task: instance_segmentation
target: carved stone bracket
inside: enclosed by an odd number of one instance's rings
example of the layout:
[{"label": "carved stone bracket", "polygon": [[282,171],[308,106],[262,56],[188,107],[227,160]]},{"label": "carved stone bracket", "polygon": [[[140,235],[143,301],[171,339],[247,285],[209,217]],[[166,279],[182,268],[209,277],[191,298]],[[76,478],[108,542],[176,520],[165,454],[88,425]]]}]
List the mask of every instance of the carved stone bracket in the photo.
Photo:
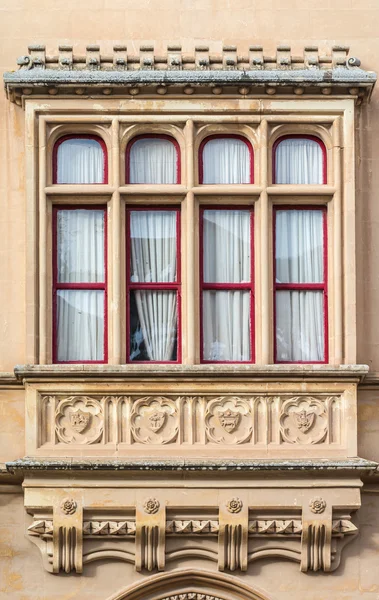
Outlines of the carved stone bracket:
[{"label": "carved stone bracket", "polygon": [[58,573],[62,571],[69,573],[74,570],[78,573],[82,573],[83,567],[83,510],[80,501],[72,497],[61,499],[57,498],[54,504],[53,511],[53,572]]},{"label": "carved stone bracket", "polygon": [[308,506],[303,506],[303,512],[301,546],[301,572],[322,570],[327,572],[331,570],[332,552],[331,544],[332,540],[332,510],[323,498],[317,498],[315,499],[310,499]]},{"label": "carved stone bracket", "polygon": [[[83,504],[78,492],[64,496],[60,490],[53,500],[53,506],[43,508],[46,514],[50,514],[49,518],[41,518],[41,506],[37,511],[32,524],[28,528],[29,539],[41,549],[45,568],[51,573],[72,572],[82,573],[83,563],[114,556],[135,565],[137,571],[163,571],[166,563],[179,553],[185,558],[187,542],[183,543],[179,538],[201,538],[201,544],[191,541],[192,557],[199,551],[199,558],[206,556],[217,563],[220,571],[246,571],[249,563],[258,559],[272,556],[272,547],[276,548],[276,557],[290,558],[300,564],[300,571],[334,571],[340,563],[342,549],[357,533],[357,528],[346,513],[332,520],[333,506],[329,499],[318,496],[304,497],[302,513],[293,518],[249,519],[249,503],[244,493],[234,496],[219,491],[219,518],[199,520],[195,518],[166,520],[165,498],[137,494],[135,520],[87,518],[83,521]],[[171,539],[166,550],[166,536]],[[316,507],[319,511],[313,512],[311,507]],[[217,551],[215,546],[217,535]]]},{"label": "carved stone bracket", "polygon": [[224,503],[222,501],[219,508],[218,565],[220,571],[228,570],[233,571],[239,569],[243,571],[247,571],[248,559],[248,503],[240,498],[235,497],[233,498],[227,498]]},{"label": "carved stone bracket", "polygon": [[165,504],[156,498],[147,498],[137,503],[136,510],[136,525],[135,548],[135,567],[138,572],[144,569],[151,571],[155,570],[162,571],[165,567],[165,543],[166,513]]}]

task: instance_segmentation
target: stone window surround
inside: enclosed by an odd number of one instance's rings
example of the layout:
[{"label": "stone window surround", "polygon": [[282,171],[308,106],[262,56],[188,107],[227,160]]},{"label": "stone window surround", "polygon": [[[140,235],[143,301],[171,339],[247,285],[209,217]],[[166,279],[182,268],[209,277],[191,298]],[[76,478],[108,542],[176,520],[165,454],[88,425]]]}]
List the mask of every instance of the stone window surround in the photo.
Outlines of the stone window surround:
[{"label": "stone window surround", "polygon": [[[53,204],[71,204],[79,192],[83,204],[107,204],[109,223],[109,321],[109,364],[125,364],[126,345],[124,293],[125,251],[125,204],[142,204],[164,193],[166,204],[181,205],[182,217],[183,305],[183,365],[199,364],[198,291],[197,271],[198,255],[197,221],[199,204],[230,203],[230,194],[241,205],[255,205],[255,266],[256,288],[255,322],[257,366],[273,363],[272,224],[272,204],[326,205],[328,213],[329,333],[329,365],[356,364],[355,278],[354,98],[290,99],[197,99],[192,97],[184,99],[157,99],[152,102],[142,98],[124,100],[109,98],[96,101],[89,99],[25,99],[28,236],[27,293],[27,364],[50,364],[52,360],[51,249]],[[210,135],[222,133],[244,135],[254,148],[255,183],[237,186],[198,185],[198,153],[201,142]],[[178,142],[181,152],[181,184],[167,186],[125,185],[125,149],[131,138],[148,133],[172,135]],[[109,183],[103,185],[52,185],[52,155],[54,144],[61,136],[75,133],[101,136],[107,146],[109,166]],[[325,145],[327,154],[327,185],[299,186],[272,184],[272,147],[280,136],[294,134],[317,135]]]}]

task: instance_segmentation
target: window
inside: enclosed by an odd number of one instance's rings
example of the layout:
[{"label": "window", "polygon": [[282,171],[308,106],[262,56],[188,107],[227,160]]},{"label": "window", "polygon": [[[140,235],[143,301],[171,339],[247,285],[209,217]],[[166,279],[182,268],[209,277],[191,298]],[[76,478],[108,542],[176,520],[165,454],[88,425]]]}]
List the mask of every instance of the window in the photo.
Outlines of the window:
[{"label": "window", "polygon": [[327,263],[326,240],[326,212],[324,208],[302,207],[281,207],[275,209],[274,223],[275,233],[275,283],[276,362],[327,362],[327,288],[326,281]]},{"label": "window", "polygon": [[226,136],[217,135],[206,138],[202,143],[199,152],[199,177],[200,183],[207,184],[244,184],[253,182],[253,153],[252,148],[248,141],[242,136],[230,135]]},{"label": "window", "polygon": [[134,138],[127,148],[126,159],[126,182],[133,184],[175,184],[180,183],[180,156],[177,142],[169,136],[159,135],[150,135],[148,136],[138,136]]},{"label": "window", "polygon": [[178,345],[178,324],[180,312],[180,215],[178,209],[158,208],[127,208],[127,262],[128,314],[128,335],[130,346],[129,361],[176,362],[180,361],[180,337]]},{"label": "window", "polygon": [[253,311],[254,304],[253,295],[253,246],[252,242],[253,222],[253,213],[251,209],[230,207],[216,208],[211,207],[201,210],[202,247],[201,258],[202,338],[202,362],[252,362],[254,350],[253,330],[254,326]]},{"label": "window", "polygon": [[319,139],[313,136],[292,135],[279,138],[275,144],[273,150],[274,154],[273,159],[274,182],[280,184],[326,184],[326,158],[325,147]]},{"label": "window", "polygon": [[87,135],[79,135],[77,136],[64,136],[57,141],[54,147],[53,167],[54,183],[61,184],[90,184],[107,183],[107,155],[104,142],[95,136]]},{"label": "window", "polygon": [[53,266],[54,310],[54,331],[55,335],[54,362],[103,362],[107,360],[106,344],[107,303],[106,248],[106,213],[105,208],[76,206],[77,207],[55,207],[54,212],[54,262]]},{"label": "window", "polygon": [[[107,185],[107,161],[106,142],[93,134],[61,136],[52,148],[57,177],[52,193],[53,219],[53,344],[52,361],[60,363],[108,363],[108,347],[115,348],[117,338],[119,355],[109,355],[111,363],[208,364],[326,363],[329,359],[328,331],[329,327],[327,230],[330,211],[330,186],[326,185],[326,150],[323,142],[314,135],[281,135],[271,142],[259,145],[256,128],[227,126],[225,134],[205,135],[201,128],[193,133],[192,145],[159,131],[135,136],[120,134],[120,148],[124,159],[125,185],[112,162],[112,183]],[[257,183],[253,183],[254,169],[254,145],[257,141]],[[182,159],[185,165],[183,185],[179,185]],[[65,188],[65,183],[82,182],[77,188]],[[266,161],[267,180],[262,177],[262,161]],[[199,183],[195,184],[197,163],[199,167]],[[104,182],[101,187],[86,186],[95,182]],[[310,192],[298,186],[312,184]],[[107,216],[111,236],[107,240]],[[277,135],[277,127],[273,127],[271,135]],[[272,168],[268,157],[272,151]]]}]

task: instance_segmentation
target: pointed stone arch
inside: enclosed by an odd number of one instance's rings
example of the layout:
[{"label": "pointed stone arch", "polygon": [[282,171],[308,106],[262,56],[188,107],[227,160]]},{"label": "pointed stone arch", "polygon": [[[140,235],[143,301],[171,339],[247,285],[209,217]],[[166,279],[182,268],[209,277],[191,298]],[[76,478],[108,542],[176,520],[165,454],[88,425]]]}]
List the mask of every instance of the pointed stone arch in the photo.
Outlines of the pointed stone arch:
[{"label": "pointed stone arch", "polygon": [[187,569],[158,574],[125,589],[112,596],[109,600],[271,600],[260,591],[252,589],[235,577],[223,574],[197,569]]}]

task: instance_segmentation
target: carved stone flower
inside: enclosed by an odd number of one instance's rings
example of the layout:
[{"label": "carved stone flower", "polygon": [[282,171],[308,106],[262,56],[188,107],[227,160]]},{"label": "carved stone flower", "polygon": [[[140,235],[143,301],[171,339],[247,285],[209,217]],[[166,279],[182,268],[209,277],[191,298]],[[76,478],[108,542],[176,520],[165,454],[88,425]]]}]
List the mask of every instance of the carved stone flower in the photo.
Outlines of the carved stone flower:
[{"label": "carved stone flower", "polygon": [[243,505],[242,501],[238,497],[234,497],[229,500],[226,504],[227,510],[232,513],[237,513],[241,511]]},{"label": "carved stone flower", "polygon": [[325,500],[320,497],[316,497],[310,501],[309,505],[312,512],[318,514],[323,513],[326,507],[326,503]]},{"label": "carved stone flower", "polygon": [[71,498],[67,498],[63,500],[61,504],[61,511],[67,515],[71,515],[75,513],[77,508],[77,504],[75,500]]},{"label": "carved stone flower", "polygon": [[159,501],[155,498],[150,498],[144,501],[144,509],[146,513],[153,514],[157,513],[160,507],[160,505]]}]

